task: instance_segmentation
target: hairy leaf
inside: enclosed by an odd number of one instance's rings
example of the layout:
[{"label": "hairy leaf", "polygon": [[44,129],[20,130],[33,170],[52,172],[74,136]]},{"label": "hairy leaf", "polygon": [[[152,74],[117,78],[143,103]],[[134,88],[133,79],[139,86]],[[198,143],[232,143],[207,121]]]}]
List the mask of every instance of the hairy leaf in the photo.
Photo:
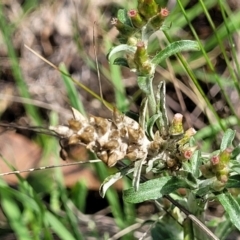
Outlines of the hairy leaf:
[{"label": "hairy leaf", "polygon": [[154,125],[158,119],[162,117],[162,114],[160,113],[156,114],[155,114],[149,118],[148,122],[147,123],[147,132],[149,136],[153,139],[154,138],[154,134],[153,129]]},{"label": "hairy leaf", "polygon": [[123,192],[123,197],[126,202],[133,203],[137,203],[145,201],[152,199],[156,199],[160,198],[164,195],[169,194],[176,190],[180,188],[185,188],[192,189],[192,187],[182,179],[180,179],[177,177],[176,177],[167,176],[156,179],[150,180],[146,182],[139,185],[139,190],[136,192],[134,188],[132,188],[128,189]]},{"label": "hairy leaf", "polygon": [[111,50],[107,56],[108,60],[110,60],[113,55],[119,53],[123,51],[126,52],[134,54],[136,50],[136,47],[131,46],[127,44],[123,44],[119,45],[111,49]]},{"label": "hairy leaf", "polygon": [[195,151],[193,155],[189,161],[183,164],[184,169],[189,172],[196,178],[198,178],[200,176],[200,172],[199,168],[201,164],[200,156],[200,152],[199,151]]},{"label": "hairy leaf", "polygon": [[122,22],[124,24],[130,26],[128,27],[133,27],[132,23],[127,13],[127,10],[125,9],[119,9],[118,12],[117,16],[118,20]]},{"label": "hairy leaf", "polygon": [[99,191],[100,196],[103,197],[105,196],[106,192],[110,186],[111,186],[117,181],[119,180],[124,176],[120,173],[122,172],[117,172],[116,174],[108,176],[101,185]]},{"label": "hairy leaf", "polygon": [[159,64],[167,58],[175,54],[185,51],[199,51],[200,49],[198,44],[196,41],[186,40],[180,40],[182,41],[177,41],[170,44],[164,49],[158,53],[156,55],[152,60],[151,62],[154,64],[158,65]]},{"label": "hairy leaf", "polygon": [[235,147],[232,153],[231,158],[235,160],[240,160],[240,145],[236,146],[238,147]]},{"label": "hairy leaf", "polygon": [[235,136],[235,131],[231,129],[228,129],[224,134],[224,136],[223,136],[220,148],[221,151],[224,151],[226,148],[231,146]]},{"label": "hairy leaf", "polygon": [[151,87],[149,81],[153,81],[148,77],[150,76],[138,76],[137,81],[139,87],[146,95],[150,95],[151,92],[150,87]]},{"label": "hairy leaf", "polygon": [[228,214],[231,221],[239,231],[240,229],[240,223],[239,219],[240,213],[240,207],[238,203],[233,197],[230,193],[226,192],[228,193],[222,193],[216,196],[224,208],[225,210]]},{"label": "hairy leaf", "polygon": [[228,188],[240,188],[240,175],[238,174],[239,175],[234,175],[229,177],[228,182],[227,182],[225,187]]}]

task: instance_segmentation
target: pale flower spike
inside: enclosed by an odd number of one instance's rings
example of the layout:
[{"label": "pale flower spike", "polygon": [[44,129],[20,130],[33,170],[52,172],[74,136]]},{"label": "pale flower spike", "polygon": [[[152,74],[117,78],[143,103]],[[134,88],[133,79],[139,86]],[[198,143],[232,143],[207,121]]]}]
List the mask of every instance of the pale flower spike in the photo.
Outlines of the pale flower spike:
[{"label": "pale flower spike", "polygon": [[[88,118],[84,116],[78,111],[72,108],[73,118],[69,120],[67,126],[51,126],[50,129],[53,130],[61,136],[65,140],[61,150],[67,149],[71,145],[85,145],[87,149],[95,153],[99,159],[103,161],[109,167],[113,167],[119,160],[127,159],[133,162],[140,161],[139,174],[141,174],[141,166],[149,162],[153,163],[153,158],[158,166],[159,162],[163,163],[162,166],[166,169],[178,170],[181,166],[181,162],[188,160],[190,155],[189,151],[191,150],[188,145],[189,137],[185,137],[183,142],[184,136],[182,130],[179,133],[183,138],[175,137],[176,131],[171,135],[172,137],[164,140],[160,135],[158,130],[155,132],[154,139],[150,141],[141,127],[138,122],[122,114],[115,109],[112,114],[112,119],[108,119],[99,117],[91,116]],[[182,117],[181,117],[180,121],[174,122],[171,127],[173,130],[176,126],[179,131],[179,125],[181,125]],[[133,183],[137,190],[139,184],[134,178]],[[177,119],[180,114],[176,114]],[[188,154],[186,158],[186,151],[188,151]],[[64,159],[68,157],[65,154]]]}]

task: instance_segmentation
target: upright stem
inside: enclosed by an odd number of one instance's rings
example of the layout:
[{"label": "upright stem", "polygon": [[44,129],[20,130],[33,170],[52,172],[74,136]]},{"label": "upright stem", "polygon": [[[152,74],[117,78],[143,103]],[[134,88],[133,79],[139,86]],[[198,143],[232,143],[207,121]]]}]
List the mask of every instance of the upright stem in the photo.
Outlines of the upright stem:
[{"label": "upright stem", "polygon": [[183,224],[184,236],[184,240],[193,240],[194,238],[193,226],[192,219],[191,221],[188,217],[184,220]]},{"label": "upright stem", "polygon": [[152,84],[153,78],[154,75],[148,75],[146,76],[138,76],[138,80],[137,78],[139,88],[141,89],[146,96],[148,100],[148,103],[150,111],[150,116],[151,116],[156,113],[156,102]]}]

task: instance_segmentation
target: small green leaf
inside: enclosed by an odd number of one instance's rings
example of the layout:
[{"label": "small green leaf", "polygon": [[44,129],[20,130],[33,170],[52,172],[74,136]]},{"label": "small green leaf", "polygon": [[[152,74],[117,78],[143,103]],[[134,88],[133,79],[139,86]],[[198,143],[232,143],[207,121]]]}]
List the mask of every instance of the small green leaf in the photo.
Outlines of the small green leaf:
[{"label": "small green leaf", "polygon": [[147,132],[149,136],[153,139],[154,139],[154,135],[153,130],[154,125],[157,120],[162,117],[162,115],[160,112],[157,114],[155,114],[152,116],[151,117],[148,121],[147,124]]},{"label": "small green leaf", "polygon": [[200,156],[200,152],[199,151],[195,151],[193,155],[189,161],[183,164],[184,169],[189,172],[196,178],[198,178],[200,176],[200,172],[199,168],[201,164]]},{"label": "small green leaf", "polygon": [[122,22],[122,23],[131,27],[133,27],[132,23],[129,17],[126,9],[119,9],[117,15],[118,20]]},{"label": "small green leaf", "polygon": [[240,175],[238,174],[239,175],[234,175],[229,177],[228,182],[227,182],[225,187],[228,188],[240,188]]},{"label": "small green leaf", "polygon": [[230,169],[232,173],[233,172],[239,174],[240,174],[240,167],[239,162],[234,163],[232,164]]},{"label": "small green leaf", "polygon": [[141,127],[141,128],[145,130],[146,128],[147,115],[148,103],[148,98],[146,97],[145,96],[142,100],[140,107],[139,114],[139,121],[138,119],[139,124]]},{"label": "small green leaf", "polygon": [[223,137],[222,140],[220,148],[221,151],[224,151],[227,147],[231,147],[232,143],[232,142],[234,139],[235,135],[235,131],[231,129],[227,129],[227,131],[225,132]]},{"label": "small green leaf", "polygon": [[154,75],[148,75],[140,76],[140,74],[137,78],[137,82],[140,89],[146,95],[148,99],[149,114],[151,115],[156,113],[156,101],[154,92],[153,87],[153,83],[152,83]]},{"label": "small green leaf", "polygon": [[147,200],[160,198],[164,195],[169,194],[178,189],[179,188],[186,188],[191,189],[193,188],[182,179],[177,178],[177,177],[166,176],[156,179],[150,180],[146,182],[139,185],[139,190],[136,192],[134,188],[132,188],[128,189],[123,192],[123,197],[126,202],[133,203],[139,203]]},{"label": "small green leaf", "polygon": [[150,88],[150,83],[149,85],[150,78],[147,76],[138,76],[137,81],[139,88],[147,95],[149,95],[151,91]]},{"label": "small green leaf", "polygon": [[157,108],[157,113],[161,113],[162,115],[160,119],[159,117],[159,122],[158,126],[160,126],[160,130],[159,128],[161,134],[165,135],[165,132],[168,132],[169,123],[167,110],[166,109],[166,85],[165,81],[161,81],[158,85],[158,90],[155,96],[156,96]]},{"label": "small green leaf", "polygon": [[136,50],[136,47],[131,46],[127,44],[123,44],[119,45],[111,49],[107,56],[107,59],[110,60],[113,55],[123,51],[126,52],[134,54]]},{"label": "small green leaf", "polygon": [[108,176],[101,185],[99,191],[100,196],[103,198],[105,196],[106,192],[110,186],[111,186],[117,181],[123,177],[123,176],[121,172],[117,172],[116,174]]},{"label": "small green leaf", "polygon": [[233,197],[230,193],[226,192],[228,193],[222,193],[216,196],[224,208],[225,210],[228,214],[231,221],[239,231],[240,229],[240,223],[239,219],[240,213],[240,207],[238,203]]},{"label": "small green leaf", "polygon": [[182,170],[178,172],[178,178],[184,182],[189,186],[187,187],[192,187],[190,188],[194,189],[198,187],[198,183],[196,179],[193,175],[192,173]]},{"label": "small green leaf", "polygon": [[117,65],[127,67],[129,68],[129,66],[126,58],[124,58],[118,57],[120,58],[116,58],[113,63],[115,65]]},{"label": "small green leaf", "polygon": [[235,147],[232,153],[231,158],[235,160],[240,160],[240,145],[236,146],[238,147]]},{"label": "small green leaf", "polygon": [[210,189],[212,185],[215,180],[215,178],[209,178],[211,179],[207,179],[200,182],[197,190],[195,191],[194,191],[196,196],[198,196],[202,197],[209,193]]},{"label": "small green leaf", "polygon": [[137,203],[152,199],[157,199],[162,197],[161,190],[167,183],[171,178],[169,175],[168,177],[164,177],[148,181],[139,185],[139,190],[136,192],[134,188],[126,189],[128,190],[123,191],[123,197],[126,202],[133,203]]},{"label": "small green leaf", "polygon": [[139,188],[139,186],[140,180],[142,167],[143,163],[144,162],[146,158],[142,158],[141,160],[137,161],[135,161],[134,166],[133,176],[132,185],[137,192]]},{"label": "small green leaf", "polygon": [[156,55],[152,60],[151,62],[154,64],[159,65],[162,61],[171,56],[178,53],[185,51],[198,51],[200,50],[199,45],[196,41],[186,40],[180,40],[182,41],[177,41],[170,44],[164,49],[157,54]]}]

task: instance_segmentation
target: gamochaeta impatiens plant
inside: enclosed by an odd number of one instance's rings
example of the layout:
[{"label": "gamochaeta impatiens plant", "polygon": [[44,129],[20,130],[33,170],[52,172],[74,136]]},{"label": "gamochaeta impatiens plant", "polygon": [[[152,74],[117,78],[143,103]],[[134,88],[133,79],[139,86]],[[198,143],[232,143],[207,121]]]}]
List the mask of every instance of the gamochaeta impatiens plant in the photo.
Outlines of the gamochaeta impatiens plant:
[{"label": "gamochaeta impatiens plant", "polygon": [[[203,215],[206,203],[210,200],[217,199],[223,206],[233,224],[240,230],[240,224],[238,218],[240,211],[239,205],[235,198],[229,193],[228,188],[238,188],[240,184],[240,178],[238,164],[240,149],[231,145],[236,133],[232,130],[228,129],[223,136],[220,148],[212,153],[202,153],[192,138],[196,131],[192,128],[184,130],[183,125],[183,114],[177,113],[169,123],[165,101],[166,89],[164,80],[159,81],[157,89],[153,89],[153,83],[156,67],[169,56],[185,51],[196,51],[200,49],[196,41],[183,40],[171,43],[164,49],[160,48],[152,54],[149,50],[150,42],[150,36],[157,31],[168,28],[162,24],[170,11],[160,6],[153,0],[139,0],[137,9],[128,10],[122,9],[118,11],[118,16],[112,20],[112,24],[118,29],[120,44],[111,49],[108,55],[109,60],[115,64],[127,67],[132,71],[136,73],[138,86],[142,92],[142,103],[140,107],[138,122],[112,108],[112,119],[108,119],[92,116],[88,118],[73,108],[73,119],[69,120],[68,126],[57,126],[49,128],[59,134],[64,140],[62,146],[62,155],[68,154],[65,150],[67,146],[72,145],[82,144],[110,167],[117,165],[119,172],[110,176],[105,180],[100,189],[100,193],[102,197],[111,185],[124,176],[128,175],[132,176],[132,188],[123,191],[124,200],[130,203],[137,203],[153,199],[159,199],[163,197],[171,198],[169,194],[174,198],[179,200],[189,211],[203,221]],[[184,234],[185,239],[203,239],[203,233],[192,227],[189,213],[185,219],[176,211],[173,216],[183,225],[183,231],[171,230],[172,226],[167,215],[159,220],[161,227],[157,224],[155,230],[161,239],[182,239],[181,234]],[[185,188],[185,194],[180,198],[176,191],[181,188]],[[128,165],[122,163],[123,158],[130,160]],[[207,234],[214,239],[219,239],[208,231]]]},{"label": "gamochaeta impatiens plant", "polygon": [[[168,26],[164,26],[164,21],[169,13],[167,9],[159,5],[153,0],[139,0],[137,9],[127,10],[122,9],[118,11],[118,16],[111,21],[119,31],[119,45],[110,50],[108,56],[109,60],[118,65],[126,67],[136,73],[138,85],[142,93],[142,102],[139,112],[139,119],[135,120],[121,113],[116,109],[112,108],[112,118],[108,119],[94,116],[86,117],[76,110],[72,108],[73,118],[69,120],[67,126],[51,126],[50,129],[56,132],[61,138],[61,155],[63,159],[67,157],[69,145],[83,145],[94,153],[109,167],[117,166],[119,171],[115,174],[108,177],[103,183],[100,189],[100,195],[104,196],[108,188],[118,180],[125,176],[130,176],[132,180],[132,188],[123,191],[124,201],[131,203],[137,203],[149,200],[155,200],[157,207],[167,208],[167,204],[162,203],[160,198],[167,198],[184,212],[185,216],[175,208],[168,207],[167,211],[176,219],[169,218],[168,214],[161,216],[155,224],[152,234],[154,239],[184,239],[206,239],[204,230],[213,239],[219,239],[201,225],[202,231],[194,228],[190,220],[200,225],[199,219],[204,222],[203,215],[207,201],[217,199],[222,204],[228,214],[229,218],[236,227],[240,229],[239,219],[240,209],[237,200],[228,192],[228,188],[240,188],[239,158],[240,148],[232,145],[235,132],[229,129],[225,132],[219,149],[212,153],[202,153],[194,141],[195,130],[191,128],[184,130],[183,125],[183,114],[177,113],[169,122],[166,109],[166,88],[164,80],[160,80],[155,90],[153,84],[156,67],[167,58],[183,51],[195,51],[200,49],[196,41],[183,40],[171,43],[164,49],[160,48],[153,52],[149,50],[151,45],[150,36],[161,29],[167,31]],[[184,194],[180,195],[177,190],[184,188]],[[180,223],[184,227],[180,228],[176,222]],[[121,162],[128,159],[128,164]]]}]

